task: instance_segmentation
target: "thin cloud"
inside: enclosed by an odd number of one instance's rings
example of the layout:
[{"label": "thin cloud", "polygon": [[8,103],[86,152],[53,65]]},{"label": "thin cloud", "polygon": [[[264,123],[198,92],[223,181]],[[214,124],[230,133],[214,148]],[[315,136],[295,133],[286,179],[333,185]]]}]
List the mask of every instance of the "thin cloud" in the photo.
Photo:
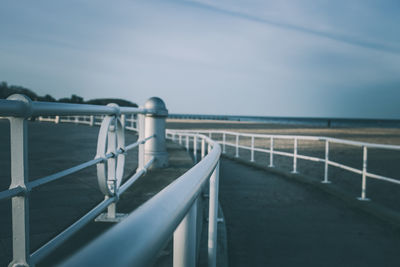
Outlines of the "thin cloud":
[{"label": "thin cloud", "polygon": [[318,30],[293,24],[286,23],[263,18],[246,13],[238,11],[228,8],[215,5],[208,2],[200,1],[187,1],[187,3],[193,6],[226,15],[240,18],[252,21],[287,30],[295,31],[320,37],[348,44],[365,48],[372,49],[393,54],[400,55],[400,47],[389,44],[372,41],[367,40],[348,35],[323,31]]}]

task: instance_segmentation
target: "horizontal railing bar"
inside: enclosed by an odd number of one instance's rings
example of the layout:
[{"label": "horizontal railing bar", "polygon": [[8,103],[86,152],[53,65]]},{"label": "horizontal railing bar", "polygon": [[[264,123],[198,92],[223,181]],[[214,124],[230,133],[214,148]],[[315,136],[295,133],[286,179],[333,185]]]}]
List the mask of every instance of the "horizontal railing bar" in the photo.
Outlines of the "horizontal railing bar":
[{"label": "horizontal railing bar", "polygon": [[400,150],[400,146],[398,145],[393,145],[379,144],[363,142],[347,140],[334,138],[326,138],[326,140],[332,143],[346,144],[348,145],[361,146],[359,147],[365,146],[369,148],[390,149],[393,150]]},{"label": "horizontal railing bar", "polygon": [[104,200],[78,220],[51,240],[44,245],[33,253],[31,255],[31,260],[33,264],[36,264],[64,242],[66,240],[88,223],[91,221],[106,208],[115,201],[116,197],[111,197]]},{"label": "horizontal railing bar", "polygon": [[[198,132],[203,133],[224,134],[234,136],[238,135],[241,136],[260,138],[264,138],[285,139],[296,139],[300,140],[323,141],[328,141],[330,142],[344,144],[358,146],[366,146],[369,148],[374,148],[387,149],[400,150],[400,145],[392,145],[380,144],[364,142],[348,140],[329,137],[317,136],[313,136],[291,135],[281,135],[259,134],[241,133],[237,132],[223,131],[216,130],[216,131],[211,130],[205,131],[188,130],[184,130],[184,132]],[[174,132],[174,130],[168,129],[169,132]],[[180,129],[179,132],[183,132]]]},{"label": "horizontal railing bar", "polygon": [[153,136],[150,136],[142,140],[140,140],[136,142],[125,147],[125,151],[127,151],[136,147],[140,145],[141,144],[143,144],[150,139],[154,138],[155,136],[156,135],[151,135]]},{"label": "horizontal railing bar", "polygon": [[30,109],[28,104],[22,101],[0,99],[0,115],[3,116],[8,116],[23,117],[27,116],[25,115],[30,112]]},{"label": "horizontal railing bar", "polygon": [[274,150],[273,152],[274,156],[275,154],[278,155],[292,157],[294,157],[294,154],[292,153],[280,151]]},{"label": "horizontal railing bar", "polygon": [[155,160],[155,157],[152,157],[148,162],[142,169],[137,172],[131,177],[119,188],[118,193],[120,195],[124,193],[134,182],[144,174],[145,174],[147,170],[152,164]]},{"label": "horizontal railing bar", "polygon": [[325,159],[320,158],[316,157],[309,156],[298,154],[297,153],[297,158],[300,159],[308,160],[318,162],[325,162]]},{"label": "horizontal railing bar", "polygon": [[152,138],[156,136],[154,135],[149,137],[148,137],[138,142],[136,142],[128,146],[123,149],[118,149],[114,155],[114,153],[110,153],[106,154],[104,158],[96,158],[94,159],[73,167],[59,172],[36,180],[28,183],[27,186],[28,190],[32,190],[32,189],[44,184],[48,183],[74,173],[91,166],[96,165],[96,164],[113,157],[131,149],[132,149]]},{"label": "horizontal railing bar", "polygon": [[18,186],[18,187],[13,188],[0,192],[0,201],[8,199],[18,195],[25,191],[22,187]]},{"label": "horizontal railing bar", "polygon": [[35,116],[52,116],[59,115],[57,116],[76,115],[104,115],[127,114],[137,114],[154,113],[156,111],[142,108],[124,107],[117,107],[96,105],[84,104],[60,103],[33,101],[29,104],[22,101],[0,99],[0,116],[7,116],[26,117]]},{"label": "horizontal railing bar", "polygon": [[[171,237],[175,229],[182,220],[202,190],[203,186],[218,163],[221,152],[221,147],[207,137],[202,137],[212,144],[213,148],[205,158],[160,192],[138,208],[125,219],[65,262],[62,266],[96,266],[100,264],[104,266],[150,266],[155,260],[154,256],[162,249]],[[124,257],[115,257],[115,253],[120,250],[121,243],[125,248],[129,248],[129,252],[124,254]]]},{"label": "horizontal railing bar", "polygon": [[122,113],[126,114],[131,113],[146,113],[146,109],[132,108],[123,108],[123,112],[121,108],[108,106],[81,104],[58,103],[40,102],[32,102],[32,116],[49,115],[57,115],[61,116],[66,115],[113,115]]},{"label": "horizontal railing bar", "polygon": [[400,180],[395,179],[379,175],[370,173],[369,174],[367,171],[366,176],[370,177],[374,179],[382,180],[398,184],[400,184]]},{"label": "horizontal railing bar", "polygon": [[73,167],[56,173],[33,181],[28,183],[27,186],[28,190],[31,190],[39,186],[56,180],[61,178],[79,171],[86,168],[94,165],[114,156],[114,153],[110,153],[105,156],[105,158],[96,158],[92,160],[86,162]]},{"label": "horizontal railing bar", "polygon": [[346,165],[341,164],[333,161],[328,160],[327,163],[330,165],[344,169],[358,174],[362,174],[362,171],[352,167],[350,167]]}]

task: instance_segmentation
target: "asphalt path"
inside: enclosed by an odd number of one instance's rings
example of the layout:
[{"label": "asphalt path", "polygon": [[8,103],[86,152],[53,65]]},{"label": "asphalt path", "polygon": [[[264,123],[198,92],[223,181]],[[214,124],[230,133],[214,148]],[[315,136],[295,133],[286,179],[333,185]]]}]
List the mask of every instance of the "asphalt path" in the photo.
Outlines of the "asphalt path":
[{"label": "asphalt path", "polygon": [[348,206],[342,201],[324,193],[310,186],[291,181],[286,178],[247,166],[224,158],[221,164],[220,193],[220,199],[226,221],[229,267],[254,266],[352,266],[400,266],[399,250],[400,246],[400,233],[399,229],[359,210],[354,209]]}]

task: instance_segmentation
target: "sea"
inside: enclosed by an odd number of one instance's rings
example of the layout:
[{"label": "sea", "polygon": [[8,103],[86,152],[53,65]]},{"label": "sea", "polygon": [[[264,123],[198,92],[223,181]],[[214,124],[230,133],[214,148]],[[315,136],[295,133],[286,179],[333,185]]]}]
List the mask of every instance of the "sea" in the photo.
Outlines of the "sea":
[{"label": "sea", "polygon": [[392,119],[387,119],[343,118],[328,118],[306,117],[285,117],[263,116],[251,116],[229,115],[217,115],[195,114],[169,114],[169,118],[176,119],[184,119],[207,120],[216,120],[237,121],[250,122],[274,124],[288,125],[292,125],[316,127],[338,128],[357,127],[382,128],[400,128],[400,120]]}]

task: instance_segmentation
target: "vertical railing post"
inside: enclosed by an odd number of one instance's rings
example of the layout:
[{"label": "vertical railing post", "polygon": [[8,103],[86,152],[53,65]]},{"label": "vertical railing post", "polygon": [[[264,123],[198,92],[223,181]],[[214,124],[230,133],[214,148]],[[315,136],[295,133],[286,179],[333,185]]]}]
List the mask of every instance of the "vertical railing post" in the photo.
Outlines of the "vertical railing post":
[{"label": "vertical railing post", "polygon": [[206,139],[202,138],[201,143],[201,158],[202,160],[205,156],[205,140]]},{"label": "vertical railing post", "polygon": [[293,155],[294,153],[293,158],[293,168],[292,173],[297,173],[297,150],[298,142],[297,138],[294,138],[294,150]]},{"label": "vertical railing post", "polygon": [[274,167],[273,161],[274,147],[274,138],[272,137],[270,137],[270,162],[269,167]]},{"label": "vertical railing post", "polygon": [[183,135],[179,134],[179,144],[182,145],[182,136]]},{"label": "vertical railing post", "polygon": [[90,126],[94,126],[94,117],[92,114],[90,117],[90,121],[89,122]]},{"label": "vertical railing post", "polygon": [[223,136],[223,142],[222,143],[223,145],[222,150],[223,148],[222,153],[225,154],[226,152],[226,134],[224,131]]},{"label": "vertical railing post", "polygon": [[208,237],[208,267],[216,267],[217,247],[217,236],[218,214],[218,206],[219,208],[218,202],[219,180],[219,162],[218,162],[210,178],[209,189],[209,214]]},{"label": "vertical railing post", "polygon": [[323,179],[322,183],[331,183],[328,178],[329,159],[329,141],[327,140],[325,140],[325,155],[324,166],[325,164],[324,171],[324,181]]},{"label": "vertical railing post", "polygon": [[197,138],[196,134],[193,138],[193,150],[194,162],[197,163]]},{"label": "vertical railing post", "polygon": [[133,129],[132,130],[134,129],[133,124],[133,120],[134,116],[133,118],[134,114],[131,114],[129,119],[130,125],[129,127]]},{"label": "vertical railing post", "polygon": [[144,106],[147,111],[145,118],[145,137],[156,136],[147,141],[144,146],[145,162],[147,163],[150,159],[154,157],[155,159],[154,163],[152,164],[151,168],[157,168],[166,167],[168,164],[168,154],[166,148],[165,132],[166,124],[166,118],[168,114],[164,101],[157,97],[153,97],[146,101],[145,106]]},{"label": "vertical railing post", "polygon": [[254,162],[254,136],[252,136],[251,139],[251,157],[250,161],[253,162]]},{"label": "vertical railing post", "polygon": [[55,122],[57,125],[60,121],[60,116],[56,115],[58,116],[55,116]]},{"label": "vertical railing post", "polygon": [[236,150],[235,157],[238,158],[239,156],[239,134],[236,134]]},{"label": "vertical railing post", "polygon": [[[138,130],[138,138],[139,140],[143,140],[145,137],[145,118],[144,114],[138,114],[137,122]],[[145,165],[144,152],[144,144],[139,144],[138,151],[138,170],[142,170]]]},{"label": "vertical railing post", "polygon": [[[117,151],[115,151],[117,147],[117,141],[116,137],[117,125],[118,125],[116,119],[115,119],[112,124],[109,128],[107,134],[107,154],[110,153],[114,153]],[[112,184],[113,184],[113,190],[117,190],[116,185],[116,166],[117,162],[116,157],[112,157],[107,160],[107,176],[109,177],[108,182]],[[109,205],[107,209],[107,218],[112,220],[116,218],[116,203],[114,202]],[[104,197],[107,199],[110,197],[106,196]]]},{"label": "vertical railing post", "polygon": [[371,199],[367,198],[366,197],[366,183],[367,165],[367,146],[363,146],[363,161],[362,178],[362,184],[361,197],[359,198],[358,199],[362,201],[368,201]]},{"label": "vertical railing post", "polygon": [[[30,252],[29,229],[29,200],[27,195],[23,194],[12,197],[11,206],[12,204],[12,234],[13,260],[9,265],[10,267],[19,266],[30,266]],[[20,187],[26,189],[26,183],[28,183],[28,154],[27,123],[26,118],[9,117],[10,125],[10,136],[11,158],[11,183],[10,188]],[[16,100],[25,102],[29,110],[31,103],[30,99],[22,95],[13,95],[7,98],[9,100]]]},{"label": "vertical railing post", "polygon": [[190,147],[188,146],[190,146],[189,141],[189,135],[186,135],[186,149],[188,152]]},{"label": "vertical railing post", "polygon": [[123,129],[125,129],[126,123],[126,115],[125,114],[121,114],[121,122]]},{"label": "vertical railing post", "polygon": [[197,198],[192,205],[189,211],[182,221],[178,226],[174,233],[173,238],[173,267],[196,267],[196,254],[197,220]]}]

